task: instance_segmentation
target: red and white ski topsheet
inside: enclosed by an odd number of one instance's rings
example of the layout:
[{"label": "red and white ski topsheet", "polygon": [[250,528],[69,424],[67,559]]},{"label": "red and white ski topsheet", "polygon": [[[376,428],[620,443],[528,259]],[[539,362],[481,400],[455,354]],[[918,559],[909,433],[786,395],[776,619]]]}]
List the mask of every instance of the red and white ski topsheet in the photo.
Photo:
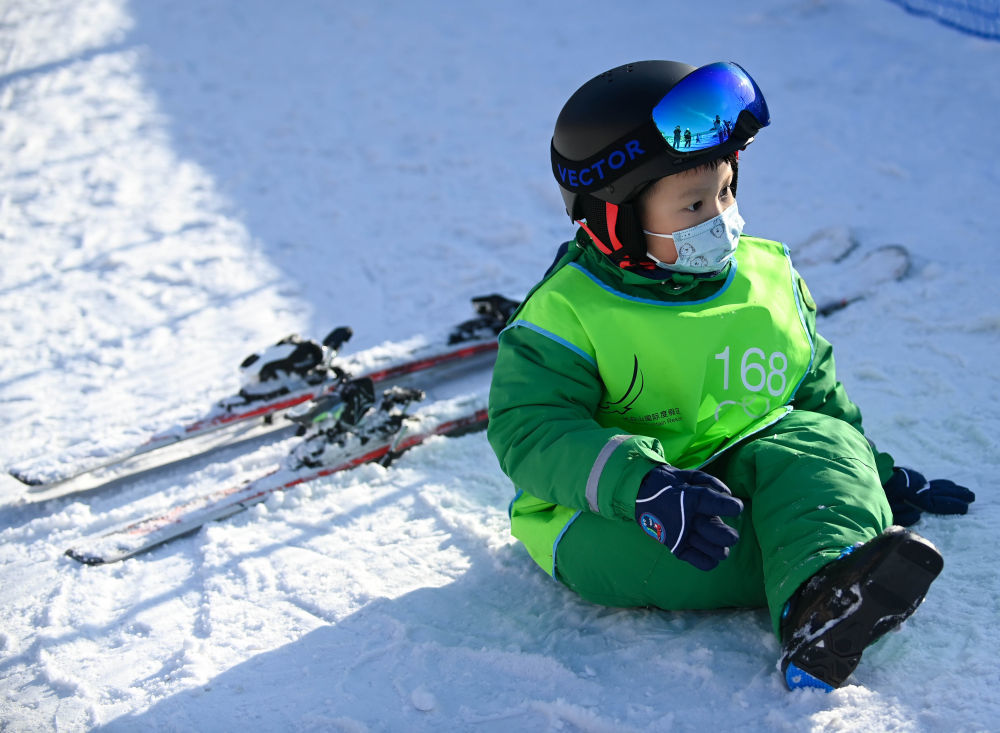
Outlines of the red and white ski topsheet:
[{"label": "red and white ski topsheet", "polygon": [[86,564],[103,564],[125,559],[195,530],[211,521],[223,519],[265,500],[273,494],[367,463],[385,463],[399,454],[435,436],[453,436],[484,429],[487,422],[487,412],[483,396],[474,396],[437,402],[427,409],[406,418],[396,434],[376,440],[349,440],[324,466],[295,468],[283,466],[243,485],[219,489],[193,498],[158,514],[131,522],[110,532],[84,539],[65,552],[72,558]]}]

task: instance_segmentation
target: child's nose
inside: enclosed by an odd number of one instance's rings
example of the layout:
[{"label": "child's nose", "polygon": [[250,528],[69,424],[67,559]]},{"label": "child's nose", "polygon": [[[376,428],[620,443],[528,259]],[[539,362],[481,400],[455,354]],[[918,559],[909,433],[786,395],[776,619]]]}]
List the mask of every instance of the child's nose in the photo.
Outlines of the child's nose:
[{"label": "child's nose", "polygon": [[732,203],[726,204],[720,201],[716,200],[709,210],[709,214],[704,221],[707,221],[721,214],[732,205]]},{"label": "child's nose", "polygon": [[726,207],[716,201],[714,204],[708,205],[704,205],[701,210],[702,214],[700,224],[704,223],[720,215],[724,211]]}]

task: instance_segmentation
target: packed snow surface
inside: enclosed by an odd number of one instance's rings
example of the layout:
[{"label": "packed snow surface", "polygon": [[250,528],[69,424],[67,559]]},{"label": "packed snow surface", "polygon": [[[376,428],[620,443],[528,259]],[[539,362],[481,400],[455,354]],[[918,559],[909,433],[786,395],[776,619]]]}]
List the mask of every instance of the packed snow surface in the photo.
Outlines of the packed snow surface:
[{"label": "packed snow surface", "polygon": [[[832,693],[786,691],[775,668],[778,646],[762,609],[678,613],[597,607],[582,601],[538,570],[508,534],[506,508],[512,493],[482,433],[427,442],[387,469],[372,465],[301,487],[141,556],[111,566],[85,567],[62,555],[74,541],[265,470],[291,448],[288,441],[222,451],[84,496],[26,505],[23,486],[3,473],[0,483],[0,730],[681,731],[996,731],[1000,717],[1000,559],[997,548],[1000,411],[1000,319],[995,270],[999,167],[991,142],[1000,109],[1000,45],[874,0],[785,0],[681,2],[322,2],[253,0],[5,0],[0,7],[0,461],[4,466],[106,455],[199,413],[235,388],[241,359],[293,331],[319,338],[336,325],[352,325],[351,352],[416,337],[433,339],[470,314],[469,297],[494,292],[522,298],[572,231],[551,175],[547,149],[557,111],[576,86],[606,68],[643,58],[741,62],[765,90],[774,121],[742,157],[738,195],[749,233],[796,244],[855,237],[859,255],[884,243],[904,243],[914,255],[911,276],[820,322],[837,349],[840,378],[864,411],[867,433],[900,463],[971,486],[979,496],[968,517],[923,519],[917,528],[943,550],[946,568],[916,616],[870,650],[847,686]],[[840,267],[802,264],[815,292],[836,292]],[[470,389],[486,391],[485,372]]]}]

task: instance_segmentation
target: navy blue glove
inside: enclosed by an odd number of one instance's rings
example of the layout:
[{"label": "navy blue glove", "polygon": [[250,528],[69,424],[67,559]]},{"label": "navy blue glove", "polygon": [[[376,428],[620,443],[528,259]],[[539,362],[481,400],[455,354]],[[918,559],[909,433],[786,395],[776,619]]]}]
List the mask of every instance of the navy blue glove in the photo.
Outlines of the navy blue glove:
[{"label": "navy blue glove", "polygon": [[668,465],[659,465],[644,477],[636,499],[635,520],[649,536],[668,547],[675,556],[704,571],[713,570],[729,553],[729,549],[737,542],[739,535],[734,529],[723,523],[719,516],[737,516],[743,509],[742,501],[733,497],[725,483],[702,471],[677,469]]},{"label": "navy blue glove", "polygon": [[883,487],[893,513],[893,521],[900,526],[910,526],[919,520],[921,512],[928,512],[934,514],[966,514],[969,506],[975,499],[975,495],[971,490],[946,479],[936,479],[929,481],[920,473],[912,469],[901,467],[894,467],[892,476],[887,480]]}]

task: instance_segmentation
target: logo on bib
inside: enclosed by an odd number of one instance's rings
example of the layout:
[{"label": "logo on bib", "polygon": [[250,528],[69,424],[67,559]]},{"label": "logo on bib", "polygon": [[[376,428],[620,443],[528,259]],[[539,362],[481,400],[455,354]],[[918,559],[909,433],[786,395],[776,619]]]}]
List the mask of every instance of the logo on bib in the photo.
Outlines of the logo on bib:
[{"label": "logo on bib", "polygon": [[637,355],[633,355],[634,359],[633,371],[630,383],[622,397],[613,402],[602,402],[597,409],[607,412],[625,414],[631,410],[632,406],[640,396],[644,388],[644,377],[639,367]]}]

